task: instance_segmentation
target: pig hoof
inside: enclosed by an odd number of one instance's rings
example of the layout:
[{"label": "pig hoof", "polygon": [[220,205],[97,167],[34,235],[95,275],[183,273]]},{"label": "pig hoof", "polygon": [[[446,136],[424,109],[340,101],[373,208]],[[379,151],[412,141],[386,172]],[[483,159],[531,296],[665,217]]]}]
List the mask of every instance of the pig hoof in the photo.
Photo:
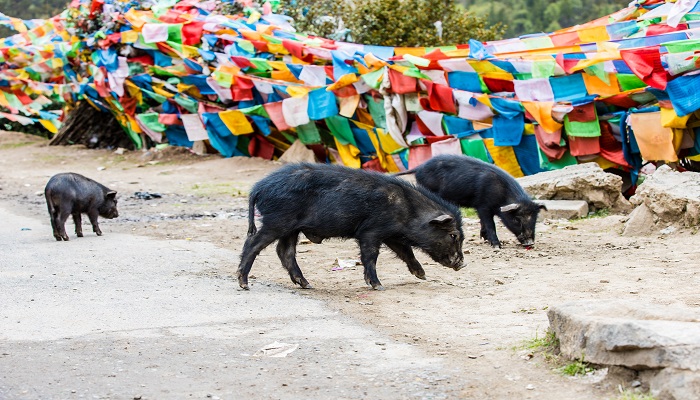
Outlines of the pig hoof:
[{"label": "pig hoof", "polygon": [[313,286],[311,285],[307,282],[306,284],[301,284],[301,287],[304,289],[313,289]]},{"label": "pig hoof", "polygon": [[100,231],[94,233],[98,234],[96,235],[98,236],[102,236],[102,232]]},{"label": "pig hoof", "polygon": [[417,278],[422,280],[426,280],[426,278],[425,274],[420,274],[422,275],[416,274],[414,274]]},{"label": "pig hoof", "polygon": [[380,284],[376,284],[378,285],[372,285],[372,287],[374,290],[383,291],[386,289]]},{"label": "pig hoof", "polygon": [[58,241],[62,241],[62,237],[60,236],[54,236],[57,242]]},{"label": "pig hoof", "polygon": [[69,237],[67,235],[62,237],[63,241],[69,241]]},{"label": "pig hoof", "polygon": [[83,237],[83,233],[81,231],[80,233],[76,233],[77,237]]}]

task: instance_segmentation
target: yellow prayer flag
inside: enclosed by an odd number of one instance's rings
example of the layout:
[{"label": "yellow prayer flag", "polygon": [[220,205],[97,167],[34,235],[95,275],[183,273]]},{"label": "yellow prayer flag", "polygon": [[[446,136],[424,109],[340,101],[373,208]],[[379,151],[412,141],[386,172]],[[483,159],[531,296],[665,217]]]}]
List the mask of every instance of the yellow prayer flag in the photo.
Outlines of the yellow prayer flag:
[{"label": "yellow prayer flag", "polygon": [[170,98],[174,97],[174,94],[163,89],[159,87],[155,86],[153,86],[153,91],[158,94],[165,97]]},{"label": "yellow prayer flag", "polygon": [[577,32],[580,39],[580,43],[587,43],[604,42],[610,40],[606,25],[602,25],[594,27],[582,29]]},{"label": "yellow prayer flag", "polygon": [[43,126],[50,132],[55,135],[58,131],[58,129],[54,124],[52,120],[44,119],[40,119],[39,121],[41,124]]},{"label": "yellow prayer flag", "polygon": [[335,90],[352,84],[359,81],[359,77],[353,73],[349,73],[344,75],[334,83],[328,86],[326,90],[329,91]]},{"label": "yellow prayer flag", "polygon": [[504,170],[514,177],[516,178],[524,176],[516,157],[513,148],[510,146],[494,146],[494,139],[490,138],[485,138],[483,141],[491,157],[496,165]]},{"label": "yellow prayer flag", "polygon": [[252,126],[245,116],[241,111],[237,110],[230,110],[219,113],[219,117],[220,117],[222,121],[232,133],[234,135],[242,135],[251,133],[254,131]]},{"label": "yellow prayer flag", "polygon": [[274,54],[278,54],[285,55],[289,54],[289,52],[282,44],[268,43],[267,46],[269,51]]},{"label": "yellow prayer flag", "polygon": [[345,166],[358,169],[361,168],[361,161],[359,158],[360,150],[356,147],[350,144],[342,145],[334,136],[335,143],[342,162]]},{"label": "yellow prayer flag", "polygon": [[683,117],[679,117],[675,112],[674,108],[666,108],[660,107],[661,119],[661,126],[669,128],[679,128],[681,129],[686,128],[687,123],[689,119],[692,114],[689,114]]},{"label": "yellow prayer flag", "polygon": [[138,41],[139,33],[133,30],[127,30],[129,31],[125,31],[121,32],[121,42],[124,43],[134,43]]},{"label": "yellow prayer flag", "polygon": [[305,96],[309,94],[309,89],[304,87],[298,86],[291,86],[291,85],[287,87],[287,93],[292,97],[300,98]]},{"label": "yellow prayer flag", "polygon": [[270,66],[275,70],[280,71],[289,71],[289,69],[284,62],[280,61],[267,61]]},{"label": "yellow prayer flag", "polygon": [[391,154],[395,153],[404,149],[404,148],[395,141],[392,136],[387,133],[381,128],[376,128],[376,133],[382,150],[387,153]]},{"label": "yellow prayer flag", "polygon": [[420,57],[424,56],[426,54],[425,47],[395,47],[394,50],[395,55],[398,56],[408,54],[415,56]]}]

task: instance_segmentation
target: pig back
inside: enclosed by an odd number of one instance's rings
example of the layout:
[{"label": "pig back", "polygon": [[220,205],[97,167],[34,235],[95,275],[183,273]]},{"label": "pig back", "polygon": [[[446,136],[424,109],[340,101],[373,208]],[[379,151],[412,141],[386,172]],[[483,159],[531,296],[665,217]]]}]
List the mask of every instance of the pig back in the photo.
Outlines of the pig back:
[{"label": "pig back", "polygon": [[341,236],[348,237],[363,226],[372,225],[382,226],[383,230],[399,231],[410,225],[422,214],[428,215],[445,213],[442,206],[410,184],[397,178],[373,172],[332,165],[294,164],[282,168],[257,183],[251,192],[251,197],[263,217],[263,224],[272,223],[276,225],[285,220],[286,228],[292,225],[302,229],[311,229],[320,236],[327,237]]},{"label": "pig back", "polygon": [[90,207],[97,207],[103,202],[105,194],[109,189],[95,181],[91,179],[75,173],[60,173],[51,177],[46,186],[45,191],[46,197],[51,200],[54,204],[72,204],[74,211],[86,212]]}]

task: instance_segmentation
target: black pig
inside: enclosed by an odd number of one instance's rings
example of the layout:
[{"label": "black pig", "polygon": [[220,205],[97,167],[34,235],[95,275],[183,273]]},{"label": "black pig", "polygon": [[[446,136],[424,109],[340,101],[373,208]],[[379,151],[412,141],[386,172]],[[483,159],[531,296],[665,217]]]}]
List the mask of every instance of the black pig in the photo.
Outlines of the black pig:
[{"label": "black pig", "polygon": [[513,177],[499,167],[468,156],[454,155],[440,155],[411,170],[395,174],[400,175],[415,173],[417,183],[447,200],[463,207],[476,208],[481,224],[481,237],[487,240],[493,247],[502,247],[495,231],[494,215],[499,216],[503,223],[516,237],[523,246],[532,246],[535,241],[535,226],[540,209],[546,210],[546,206],[533,202]]},{"label": "black pig", "polygon": [[92,225],[94,232],[99,236],[103,235],[98,225],[98,215],[110,219],[118,217],[116,192],[93,180],[75,173],[61,173],[51,177],[45,188],[45,195],[53,229],[53,234],[57,241],[68,241],[69,238],[65,230],[65,224],[68,216],[72,215],[75,225],[75,232],[78,237],[82,237],[81,214],[86,212]]},{"label": "black pig", "polygon": [[[375,269],[380,247],[383,243],[406,263],[410,272],[420,279],[425,279],[425,272],[413,254],[412,247],[420,248],[439,264],[458,270],[463,267],[462,242],[463,238],[461,215],[458,208],[426,190],[412,185],[400,179],[378,173],[332,165],[299,163],[287,165],[264,178],[255,184],[249,196],[249,231],[242,253],[238,273],[239,286],[248,290],[248,274],[257,255],[266,247],[277,240],[277,254],[293,282],[304,288],[311,287],[302,274],[295,257],[298,236],[301,232],[312,242],[321,243],[323,239],[335,237],[356,239],[359,245],[366,283],[375,289],[383,290]],[[255,206],[262,217],[262,227],[257,231],[254,219]]]}]

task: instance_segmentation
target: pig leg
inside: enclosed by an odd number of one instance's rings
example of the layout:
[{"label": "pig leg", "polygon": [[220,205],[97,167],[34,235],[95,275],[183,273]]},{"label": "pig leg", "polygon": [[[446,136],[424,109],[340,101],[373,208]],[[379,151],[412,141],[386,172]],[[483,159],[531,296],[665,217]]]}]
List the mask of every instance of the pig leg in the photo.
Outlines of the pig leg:
[{"label": "pig leg", "polygon": [[384,288],[377,277],[376,264],[379,253],[380,245],[381,242],[377,242],[373,240],[364,239],[359,241],[361,256],[361,260],[364,266],[364,275],[366,283],[376,290],[384,290]]},{"label": "pig leg", "polygon": [[62,241],[62,238],[59,232],[58,227],[58,213],[56,209],[51,205],[48,206],[49,211],[51,224],[54,238],[58,241]]},{"label": "pig leg", "polygon": [[77,212],[72,214],[75,226],[75,232],[78,238],[79,237],[83,237],[82,227],[81,212]]},{"label": "pig leg", "polygon": [[65,230],[65,225],[68,217],[72,214],[64,209],[60,209],[58,212],[56,224],[57,226],[59,237],[64,241],[69,241],[69,238]]},{"label": "pig leg", "polygon": [[253,262],[257,256],[262,250],[273,242],[279,237],[264,226],[254,234],[250,236],[248,236],[244,245],[237,274],[240,287],[246,290],[249,290],[248,281],[248,275],[252,267]]},{"label": "pig leg", "polygon": [[295,257],[297,240],[298,240],[298,232],[279,239],[277,246],[277,253],[283,265],[288,272],[292,282],[299,285],[305,289],[311,289],[312,287],[303,276]]},{"label": "pig leg", "polygon": [[98,216],[99,214],[96,208],[88,212],[88,216],[94,232],[99,236],[102,236],[102,232],[99,227],[98,222]]},{"label": "pig leg", "polygon": [[410,272],[415,276],[420,279],[425,280],[425,272],[420,263],[415,257],[411,247],[399,241],[389,240],[384,241],[388,248],[392,250],[398,257],[400,259],[406,263]]},{"label": "pig leg", "polygon": [[496,247],[500,248],[501,245],[496,233],[496,229],[494,219],[494,215],[488,211],[478,210],[479,217],[481,226],[481,237],[488,241],[492,247]]}]

